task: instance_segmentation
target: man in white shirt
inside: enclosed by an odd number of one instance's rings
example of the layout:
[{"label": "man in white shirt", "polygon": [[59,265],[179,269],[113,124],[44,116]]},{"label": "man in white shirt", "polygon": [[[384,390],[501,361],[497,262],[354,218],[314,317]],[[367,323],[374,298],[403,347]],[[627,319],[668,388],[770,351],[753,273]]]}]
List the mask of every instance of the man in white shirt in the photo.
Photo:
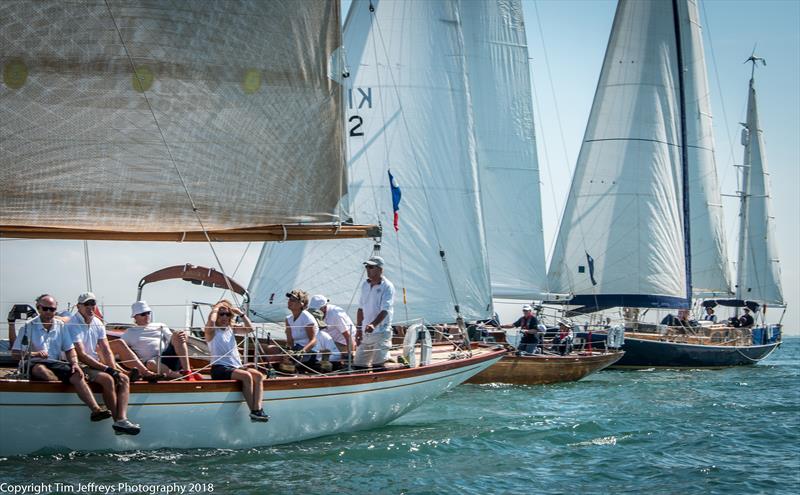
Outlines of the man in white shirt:
[{"label": "man in white shirt", "polygon": [[112,426],[116,434],[137,435],[140,431],[139,425],[131,422],[127,417],[127,408],[129,397],[129,388],[130,382],[128,376],[116,370],[116,363],[107,340],[105,326],[101,320],[95,316],[96,298],[94,294],[90,292],[79,294],[77,307],[78,311],[66,324],[66,328],[70,333],[78,358],[84,366],[83,370],[89,382],[95,383],[101,387],[104,400],[115,421]]},{"label": "man in white shirt", "polygon": [[120,339],[114,343],[113,349],[120,357],[125,365],[137,369],[145,369],[147,373],[142,375],[145,379],[149,379],[155,373],[161,373],[169,379],[178,379],[182,378],[188,381],[199,381],[203,378],[191,370],[188,354],[188,337],[185,332],[178,331],[172,332],[164,323],[151,323],[152,311],[146,301],[137,301],[131,305],[131,315],[136,325],[127,329]]},{"label": "man in white shirt", "polygon": [[322,312],[324,321],[326,325],[326,331],[334,341],[339,352],[348,354],[353,350],[352,338],[355,332],[355,326],[347,313],[341,307],[331,304],[324,295],[315,295],[311,297],[308,307],[309,311],[318,310]]},{"label": "man in white shirt", "polygon": [[384,259],[379,256],[373,256],[364,263],[368,278],[363,282],[357,317],[357,323],[356,340],[358,347],[354,360],[354,366],[358,368],[373,368],[382,367],[388,356],[392,342],[392,330],[393,302],[395,290],[393,284],[383,276]]},{"label": "man in white shirt", "polygon": [[[38,316],[27,322],[21,329],[12,346],[12,355],[19,360],[25,355],[30,361],[31,380],[44,381],[60,381],[74,386],[79,397],[92,411],[90,418],[94,421],[100,421],[111,417],[111,412],[99,406],[84,378],[71,337],[61,320],[54,317],[57,309],[57,303],[54,297],[46,293],[35,300]],[[62,353],[66,356],[67,362],[60,360]]]}]

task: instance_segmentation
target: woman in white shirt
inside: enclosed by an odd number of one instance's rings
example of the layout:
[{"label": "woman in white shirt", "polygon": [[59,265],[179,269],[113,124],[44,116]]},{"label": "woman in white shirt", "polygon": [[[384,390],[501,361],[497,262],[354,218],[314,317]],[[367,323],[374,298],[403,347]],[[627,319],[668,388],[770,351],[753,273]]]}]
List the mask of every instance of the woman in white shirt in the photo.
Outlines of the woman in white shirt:
[{"label": "woman in white shirt", "polygon": [[318,325],[315,318],[305,309],[308,303],[308,294],[300,290],[294,290],[285,295],[288,299],[287,306],[291,313],[286,319],[285,323],[287,346],[290,350],[300,352],[300,361],[308,365],[315,363],[316,359],[315,347],[317,343],[317,339]]},{"label": "woman in white shirt", "polygon": [[[227,300],[222,300],[213,306],[204,329],[204,336],[209,348],[212,359],[211,377],[215,380],[237,380],[242,382],[242,389],[245,400],[250,410],[250,419],[254,422],[265,422],[269,420],[269,416],[265,413],[262,406],[263,390],[263,376],[258,370],[244,367],[241,360],[235,338],[235,334],[244,335],[253,331],[252,323],[246,315]],[[238,325],[232,322],[234,315],[241,316],[243,323]]]}]

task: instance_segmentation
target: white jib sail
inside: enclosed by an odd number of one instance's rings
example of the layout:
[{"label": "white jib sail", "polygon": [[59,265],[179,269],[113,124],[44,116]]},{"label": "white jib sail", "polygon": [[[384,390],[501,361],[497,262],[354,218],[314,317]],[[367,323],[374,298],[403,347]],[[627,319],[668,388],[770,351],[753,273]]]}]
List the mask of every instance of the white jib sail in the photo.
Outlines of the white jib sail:
[{"label": "white jib sail", "polygon": [[557,239],[548,275],[552,292],[574,292],[576,304],[616,306],[667,306],[686,303],[687,295],[684,252],[685,239],[683,225],[679,80],[675,22],[671,2],[621,0],[618,6],[594,101]]},{"label": "white jib sail", "polygon": [[481,193],[493,297],[536,300],[546,289],[546,275],[539,172],[536,148],[527,44],[521,1],[517,0],[497,0],[479,1],[461,0],[467,66],[475,129]]},{"label": "white jib sail", "polygon": [[685,15],[681,15],[681,30],[684,66],[686,134],[689,180],[691,267],[691,278],[693,293],[696,297],[714,297],[732,294],[724,227],[723,212],[715,159],[710,95],[703,46],[701,26],[696,1],[678,2],[680,10],[686,9]]},{"label": "white jib sail", "polygon": [[780,266],[775,241],[775,222],[771,212],[768,176],[762,131],[759,125],[757,109],[756,92],[753,79],[750,79],[746,126],[744,140],[745,148],[743,169],[744,187],[742,192],[744,196],[743,207],[740,213],[740,249],[737,286],[737,297],[741,299],[754,300],[759,302],[777,305],[785,305],[781,284]]},{"label": "white jib sail", "polygon": [[[373,1],[375,12],[369,12],[369,2],[356,0],[352,3],[345,27],[345,48],[351,76],[344,81],[348,89],[347,133],[350,152],[348,201],[357,221],[380,222],[385,230],[380,255],[387,261],[384,273],[396,286],[394,322],[418,318],[431,322],[452,322],[456,316],[448,282],[450,276],[461,311],[466,319],[484,318],[490,313],[491,296],[477,181],[477,171],[464,63],[464,49],[457,1],[417,2]],[[373,246],[370,241],[327,241],[284,244],[264,247],[251,282],[252,309],[258,319],[278,321],[286,314],[284,293],[294,288],[322,294],[354,316],[357,307],[360,284],[364,277],[363,262],[370,256]],[[402,192],[399,214],[399,233],[393,230],[393,207],[388,175],[390,169]],[[445,271],[439,255],[440,246],[446,253],[449,275]]]}]

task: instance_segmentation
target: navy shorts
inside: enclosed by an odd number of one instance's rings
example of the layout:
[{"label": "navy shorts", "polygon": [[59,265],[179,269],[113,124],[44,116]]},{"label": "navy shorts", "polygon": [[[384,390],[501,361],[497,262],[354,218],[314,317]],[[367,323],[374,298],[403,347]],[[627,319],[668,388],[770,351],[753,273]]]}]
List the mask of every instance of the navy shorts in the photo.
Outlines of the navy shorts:
[{"label": "navy shorts", "polygon": [[[179,358],[177,357],[176,352],[172,343],[170,343],[163,351],[161,355],[161,363],[166,366],[173,371],[179,371],[182,369]],[[157,362],[157,358],[153,358],[152,360]]]},{"label": "navy shorts", "polygon": [[222,365],[212,365],[211,370],[211,378],[214,380],[230,380],[232,376],[233,370],[240,369],[232,366]]},{"label": "navy shorts", "polygon": [[[61,382],[65,384],[70,384],[70,377],[72,376],[71,367],[69,363],[58,361],[48,361],[46,362],[31,362],[32,367],[37,365],[41,365],[52,371]],[[35,377],[31,376],[31,380],[37,380]]]}]

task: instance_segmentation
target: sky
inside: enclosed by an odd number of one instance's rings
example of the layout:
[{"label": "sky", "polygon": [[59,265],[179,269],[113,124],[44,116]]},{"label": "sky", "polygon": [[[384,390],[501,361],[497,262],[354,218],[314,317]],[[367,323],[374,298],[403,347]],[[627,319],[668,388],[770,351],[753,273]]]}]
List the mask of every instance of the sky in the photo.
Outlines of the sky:
[{"label": "sky", "polygon": [[[756,71],[761,125],[764,133],[785,299],[790,306],[784,318],[785,334],[800,335],[800,141],[800,0],[708,0],[700,4],[713,110],[717,165],[722,193],[733,194],[737,187],[733,164],[742,162],[739,122],[744,120],[750,66],[742,64],[756,46],[756,54],[767,59],[767,66]],[[533,83],[535,120],[540,167],[546,252],[550,253],[584,131],[617,2],[602,0],[523,0]],[[59,241],[0,239],[0,311],[7,311],[13,303],[30,303],[43,291],[55,295],[62,309],[88,287],[83,241]],[[130,322],[129,306],[136,298],[138,281],[143,275],[169,265],[189,263],[206,266],[218,266],[208,244],[149,243],[92,241],[88,243],[92,287],[109,321]],[[172,281],[146,286],[143,295],[155,309],[155,318],[177,327],[184,324],[185,304],[191,301],[216,302],[222,291]],[[223,269],[246,286],[261,250],[261,244],[227,243],[214,245]],[[723,198],[729,255],[735,256],[738,204],[734,198]],[[498,302],[497,309],[505,323],[519,314],[519,304]]]}]

